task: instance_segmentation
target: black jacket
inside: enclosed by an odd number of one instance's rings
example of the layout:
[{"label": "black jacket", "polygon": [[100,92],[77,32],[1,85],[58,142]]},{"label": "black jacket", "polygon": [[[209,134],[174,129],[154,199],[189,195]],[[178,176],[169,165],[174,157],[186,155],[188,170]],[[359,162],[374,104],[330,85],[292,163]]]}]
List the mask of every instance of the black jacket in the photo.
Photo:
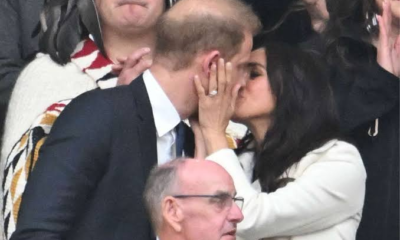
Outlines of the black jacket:
[{"label": "black jacket", "polygon": [[147,177],[151,169],[157,162],[156,131],[151,106],[143,80],[140,76],[129,85],[106,90],[96,90],[85,93],[74,100],[67,106],[54,125],[52,131],[41,150],[40,156],[27,184],[20,211],[16,230],[12,236],[12,240],[28,239],[33,240],[60,239],[89,240],[142,240],[155,239],[142,200],[142,195]]},{"label": "black jacket", "polygon": [[[357,240],[399,240],[399,174],[399,90],[399,78],[388,72],[378,65],[376,61],[376,49],[370,45],[366,44],[350,35],[344,36],[339,40],[347,46],[350,61],[355,65],[350,68],[345,68],[339,64],[332,66],[332,85],[339,111],[341,126],[345,134],[359,149],[367,172],[366,193],[362,219],[357,234]],[[375,127],[379,130],[374,137]]]}]

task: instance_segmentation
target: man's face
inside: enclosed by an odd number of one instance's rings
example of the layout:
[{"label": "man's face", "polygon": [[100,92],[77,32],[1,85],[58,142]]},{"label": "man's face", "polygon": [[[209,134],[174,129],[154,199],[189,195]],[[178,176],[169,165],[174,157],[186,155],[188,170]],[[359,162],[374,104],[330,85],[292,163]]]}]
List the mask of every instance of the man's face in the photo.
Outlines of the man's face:
[{"label": "man's face", "polygon": [[147,30],[155,26],[156,22],[160,15],[164,12],[165,6],[165,0],[95,0],[102,21],[103,29],[108,29],[120,31],[131,32],[139,32],[143,30]]},{"label": "man's face", "polygon": [[233,79],[232,80],[239,83],[243,85],[245,84],[248,77],[248,62],[250,58],[252,47],[253,46],[252,35],[248,32],[245,33],[245,38],[244,42],[243,42],[239,53],[235,55],[229,60],[232,64],[232,75]]},{"label": "man's face", "polygon": [[191,178],[191,181],[186,181],[187,184],[183,184],[180,190],[181,194],[198,195],[229,195],[229,197],[213,198],[192,198],[178,199],[182,205],[184,217],[182,232],[184,235],[184,239],[193,240],[231,240],[236,239],[236,224],[243,220],[243,216],[241,210],[232,199],[235,194],[235,188],[231,177],[226,171],[219,167],[218,171],[208,168],[201,174],[196,174],[195,171],[203,171],[200,169],[195,169],[190,172],[186,171],[187,178]]}]

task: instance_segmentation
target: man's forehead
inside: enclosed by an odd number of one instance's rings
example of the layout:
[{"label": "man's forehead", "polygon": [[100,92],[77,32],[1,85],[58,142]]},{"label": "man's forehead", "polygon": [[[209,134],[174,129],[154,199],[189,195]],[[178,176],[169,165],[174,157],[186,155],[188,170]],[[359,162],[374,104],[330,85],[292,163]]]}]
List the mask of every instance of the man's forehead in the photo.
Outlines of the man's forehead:
[{"label": "man's forehead", "polygon": [[252,45],[252,38],[247,37],[246,41],[243,44],[241,50],[232,60],[237,60],[236,65],[239,67],[247,66],[248,63],[251,55]]},{"label": "man's forehead", "polygon": [[[195,163],[190,164],[190,163],[180,169],[180,173],[181,187],[188,191],[208,191],[205,193],[213,194],[218,191],[223,191],[231,193],[235,192],[233,181],[229,174],[220,166],[214,165],[217,163],[204,164],[200,164],[196,165]],[[201,192],[196,192],[199,194]]]}]

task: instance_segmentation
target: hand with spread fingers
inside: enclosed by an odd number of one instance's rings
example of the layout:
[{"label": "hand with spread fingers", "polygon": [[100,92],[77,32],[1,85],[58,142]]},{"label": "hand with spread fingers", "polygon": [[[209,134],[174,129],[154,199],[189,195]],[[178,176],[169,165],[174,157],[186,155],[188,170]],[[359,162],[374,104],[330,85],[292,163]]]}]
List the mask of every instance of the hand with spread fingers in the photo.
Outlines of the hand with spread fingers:
[{"label": "hand with spread fingers", "polygon": [[219,59],[217,67],[216,63],[212,65],[209,79],[208,90],[204,89],[198,76],[195,76],[195,84],[199,100],[199,116],[198,120],[200,128],[204,138],[207,154],[210,154],[220,149],[229,147],[228,145],[225,134],[229,121],[234,112],[235,104],[240,85],[232,82],[232,64],[228,62],[226,65],[224,59]]},{"label": "hand with spread fingers", "polygon": [[133,52],[132,54],[125,58],[117,58],[118,63],[112,66],[113,72],[119,75],[117,85],[127,85],[131,83],[135,79],[146,70],[151,67],[152,63],[152,58],[151,60],[150,54],[151,50],[148,48],[142,48]]},{"label": "hand with spread fingers", "polygon": [[389,72],[395,75],[400,77],[400,34],[392,33],[392,22],[391,1],[384,1],[382,5],[382,16],[376,16],[379,24],[379,36],[377,44],[377,61],[380,66]]}]

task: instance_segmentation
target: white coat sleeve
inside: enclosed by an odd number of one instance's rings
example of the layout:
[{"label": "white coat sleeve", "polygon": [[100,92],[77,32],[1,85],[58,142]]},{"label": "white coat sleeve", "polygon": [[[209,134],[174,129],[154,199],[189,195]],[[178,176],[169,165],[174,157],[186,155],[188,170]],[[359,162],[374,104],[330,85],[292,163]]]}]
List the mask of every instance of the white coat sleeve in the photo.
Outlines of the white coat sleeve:
[{"label": "white coat sleeve", "polygon": [[308,166],[303,173],[292,182],[272,193],[261,193],[252,187],[240,165],[238,158],[231,149],[223,149],[210,155],[206,160],[211,160],[219,164],[227,170],[233,178],[238,196],[244,197],[244,204],[243,208],[244,220],[238,226],[238,235],[246,239],[258,239],[270,237],[277,237],[301,235],[321,230],[337,224],[354,215],[362,209],[364,200],[366,175],[362,161],[358,151],[355,147],[344,142],[337,142],[334,146],[324,153],[320,153],[319,159]]}]

